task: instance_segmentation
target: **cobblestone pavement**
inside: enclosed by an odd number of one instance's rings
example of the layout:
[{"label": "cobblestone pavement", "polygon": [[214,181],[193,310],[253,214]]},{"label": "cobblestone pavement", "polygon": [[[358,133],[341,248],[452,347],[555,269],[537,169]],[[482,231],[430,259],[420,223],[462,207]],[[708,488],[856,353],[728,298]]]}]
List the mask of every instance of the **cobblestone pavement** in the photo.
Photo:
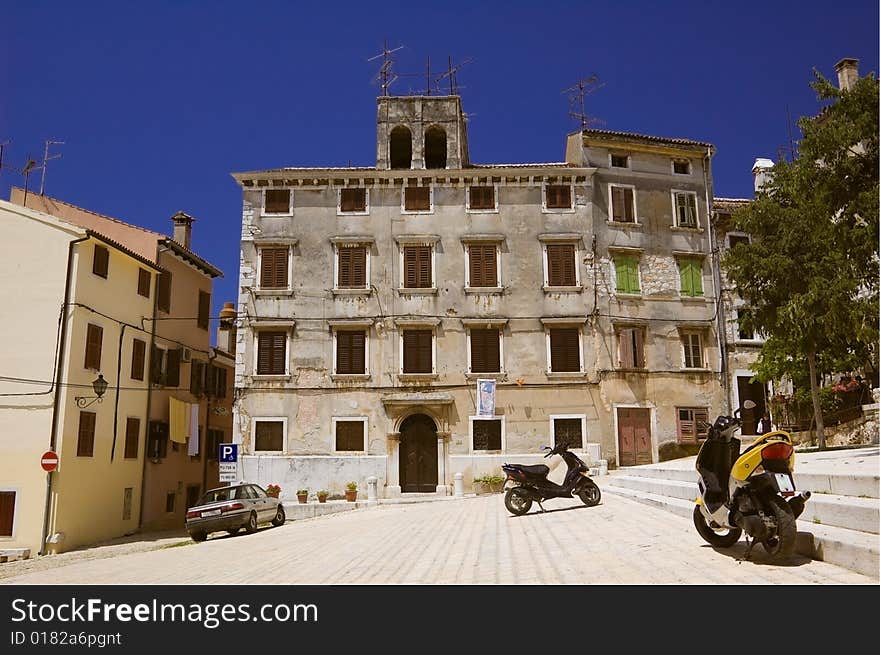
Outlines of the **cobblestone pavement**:
[{"label": "cobblestone pavement", "polygon": [[[474,584],[598,584],[867,585],[878,585],[876,580],[828,563],[795,556],[786,564],[771,564],[759,545],[748,562],[737,559],[745,553],[745,541],[728,550],[715,550],[700,539],[689,519],[608,493],[597,507],[587,508],[578,500],[558,499],[545,502],[545,514],[536,509],[523,517],[513,517],[505,510],[501,494],[434,502],[382,505],[288,523],[283,526],[230,537],[219,533],[207,541],[88,560],[57,557],[51,569],[26,571],[0,580],[4,584]],[[165,546],[180,544],[181,540],[172,538]]]}]

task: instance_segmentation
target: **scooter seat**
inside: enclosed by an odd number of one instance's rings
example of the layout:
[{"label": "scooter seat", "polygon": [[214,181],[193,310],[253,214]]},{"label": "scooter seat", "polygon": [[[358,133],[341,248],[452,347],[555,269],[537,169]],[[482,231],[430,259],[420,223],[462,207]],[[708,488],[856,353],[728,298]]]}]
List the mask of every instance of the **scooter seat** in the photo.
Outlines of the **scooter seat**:
[{"label": "scooter seat", "polygon": [[505,466],[516,469],[527,475],[540,477],[548,475],[550,470],[548,466],[543,464],[533,465],[505,464]]}]

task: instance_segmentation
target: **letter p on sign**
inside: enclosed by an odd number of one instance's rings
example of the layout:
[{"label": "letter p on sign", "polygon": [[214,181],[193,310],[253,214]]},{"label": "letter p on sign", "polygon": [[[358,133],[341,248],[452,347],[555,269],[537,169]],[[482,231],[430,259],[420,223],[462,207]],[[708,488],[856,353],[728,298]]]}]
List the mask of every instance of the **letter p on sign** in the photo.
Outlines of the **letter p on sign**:
[{"label": "letter p on sign", "polygon": [[233,463],[237,462],[238,444],[219,444],[219,461],[222,462]]}]

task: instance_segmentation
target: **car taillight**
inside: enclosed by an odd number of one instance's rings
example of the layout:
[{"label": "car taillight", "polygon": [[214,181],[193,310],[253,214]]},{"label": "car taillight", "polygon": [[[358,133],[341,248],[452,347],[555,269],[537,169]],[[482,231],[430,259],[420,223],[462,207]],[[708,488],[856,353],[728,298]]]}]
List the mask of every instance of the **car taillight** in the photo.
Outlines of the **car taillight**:
[{"label": "car taillight", "polygon": [[198,511],[189,511],[185,514],[187,519],[195,518],[199,518],[200,516],[200,512]]},{"label": "car taillight", "polygon": [[784,443],[776,443],[763,448],[761,455],[763,459],[775,459],[784,460],[789,458],[793,452],[793,448],[790,444]]},{"label": "car taillight", "polygon": [[231,503],[221,507],[221,512],[235,511],[236,510],[244,509],[243,503]]}]

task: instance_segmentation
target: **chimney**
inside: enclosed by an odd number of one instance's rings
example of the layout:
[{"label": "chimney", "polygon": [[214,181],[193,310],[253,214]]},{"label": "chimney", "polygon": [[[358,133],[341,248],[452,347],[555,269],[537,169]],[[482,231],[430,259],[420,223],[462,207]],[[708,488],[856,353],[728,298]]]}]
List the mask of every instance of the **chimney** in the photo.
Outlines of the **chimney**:
[{"label": "chimney", "polygon": [[220,318],[217,339],[217,346],[226,352],[235,355],[236,329],[235,324],[236,312],[234,302],[226,302],[220,312]]},{"label": "chimney", "polygon": [[754,189],[756,194],[760,191],[769,180],[769,171],[774,166],[774,162],[772,160],[765,158],[757,158],[753,166],[752,171],[754,178]]},{"label": "chimney", "polygon": [[859,78],[858,69],[859,60],[852,58],[843,58],[834,66],[838,76],[839,90],[850,90]]},{"label": "chimney", "polygon": [[179,211],[171,217],[173,222],[173,240],[188,249],[191,249],[191,236],[192,224],[195,219],[191,216],[181,211]]}]

